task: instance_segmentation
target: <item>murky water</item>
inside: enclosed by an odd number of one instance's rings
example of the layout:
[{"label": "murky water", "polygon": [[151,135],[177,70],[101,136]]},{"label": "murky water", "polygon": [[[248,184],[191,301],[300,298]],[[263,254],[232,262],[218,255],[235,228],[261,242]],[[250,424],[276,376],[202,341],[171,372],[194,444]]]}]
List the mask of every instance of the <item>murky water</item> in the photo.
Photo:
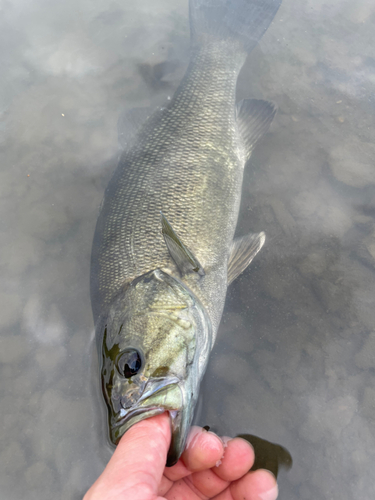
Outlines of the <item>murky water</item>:
[{"label": "murky water", "polygon": [[[279,13],[258,48],[251,55],[239,79],[238,98],[251,97],[275,101],[280,109],[270,131],[256,148],[246,173],[238,234],[264,230],[269,239],[253,265],[230,287],[226,311],[202,389],[203,401],[198,422],[226,435],[250,433],[285,446],[293,456],[293,468],[279,475],[281,500],[375,498],[373,464],[375,456],[375,149],[374,114],[375,61],[374,57],[375,5],[368,0],[284,0]],[[102,407],[95,389],[95,355],[89,293],[89,258],[96,219],[103,192],[118,155],[116,122],[122,108],[156,105],[174,92],[188,60],[189,36],[186,0],[108,2],[103,0],[55,2],[15,0],[1,3],[0,30],[1,85],[1,257],[0,372],[0,499],[8,500],[79,499],[100,473],[111,453],[103,441]]]}]

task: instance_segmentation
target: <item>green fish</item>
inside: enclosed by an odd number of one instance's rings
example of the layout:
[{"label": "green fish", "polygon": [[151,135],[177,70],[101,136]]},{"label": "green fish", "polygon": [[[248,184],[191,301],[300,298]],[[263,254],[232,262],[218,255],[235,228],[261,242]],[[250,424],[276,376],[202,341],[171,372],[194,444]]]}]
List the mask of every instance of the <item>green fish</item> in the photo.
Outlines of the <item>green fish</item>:
[{"label": "green fish", "polygon": [[272,21],[282,0],[190,0],[191,60],[183,80],[167,105],[153,113],[140,109],[131,121],[142,123],[134,133],[122,133],[122,139],[127,145],[106,190],[94,237],[91,264],[91,298],[101,370],[101,384],[107,408],[110,439],[115,444],[132,425],[141,420],[168,411],[170,416],[172,436],[167,465],[174,465],[183,451],[202,380],[222,315],[228,285],[248,266],[265,241],[264,232],[234,239],[240,203],[244,168],[258,139],[267,131],[276,111],[273,103],[247,99],[235,104],[236,79],[249,51],[253,49]]}]

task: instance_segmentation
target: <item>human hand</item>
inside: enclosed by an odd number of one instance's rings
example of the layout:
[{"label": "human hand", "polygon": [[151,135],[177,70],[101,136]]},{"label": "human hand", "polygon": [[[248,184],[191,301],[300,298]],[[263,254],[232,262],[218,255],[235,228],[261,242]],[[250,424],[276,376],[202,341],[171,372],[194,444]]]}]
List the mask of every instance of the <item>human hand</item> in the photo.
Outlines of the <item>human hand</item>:
[{"label": "human hand", "polygon": [[[186,448],[178,462],[170,468],[165,468],[166,458],[170,443],[171,435],[168,413],[143,420],[131,427],[121,439],[111,459],[102,474],[86,494],[83,500],[204,500],[212,499],[219,500],[276,500],[278,493],[276,481],[271,472],[262,469],[252,472],[248,472],[254,461],[254,453],[251,445],[241,438],[221,440],[214,434],[197,427],[191,429]],[[215,465],[221,460],[220,466]]]}]

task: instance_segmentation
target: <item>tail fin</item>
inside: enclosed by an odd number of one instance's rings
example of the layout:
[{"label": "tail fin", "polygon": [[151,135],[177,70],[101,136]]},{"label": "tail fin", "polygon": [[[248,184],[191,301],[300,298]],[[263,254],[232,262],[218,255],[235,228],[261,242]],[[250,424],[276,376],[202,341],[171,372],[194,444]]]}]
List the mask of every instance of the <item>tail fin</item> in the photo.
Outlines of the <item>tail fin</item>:
[{"label": "tail fin", "polygon": [[192,40],[194,44],[199,44],[202,35],[210,35],[221,40],[237,40],[248,53],[254,48],[265,32],[272,21],[277,12],[282,0],[190,0],[190,23]]}]

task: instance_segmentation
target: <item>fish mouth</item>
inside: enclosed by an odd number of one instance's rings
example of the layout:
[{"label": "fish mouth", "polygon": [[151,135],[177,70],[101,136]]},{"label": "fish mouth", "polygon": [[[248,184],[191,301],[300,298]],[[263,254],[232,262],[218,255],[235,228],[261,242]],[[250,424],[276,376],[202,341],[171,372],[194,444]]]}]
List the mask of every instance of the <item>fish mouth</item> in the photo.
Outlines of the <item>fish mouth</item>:
[{"label": "fish mouth", "polygon": [[184,400],[182,391],[179,385],[180,381],[177,377],[171,377],[167,379],[149,381],[146,386],[142,395],[135,405],[127,409],[123,408],[117,415],[110,418],[110,438],[113,444],[117,445],[124,433],[131,427],[142,420],[164,413],[169,410],[172,424],[176,414],[182,409]]},{"label": "fish mouth", "polygon": [[128,429],[138,422],[145,419],[164,413],[166,410],[163,408],[157,407],[149,408],[137,408],[131,411],[127,412],[127,414],[116,422],[111,425],[110,432],[110,437],[113,444],[117,445],[122,437]]}]

